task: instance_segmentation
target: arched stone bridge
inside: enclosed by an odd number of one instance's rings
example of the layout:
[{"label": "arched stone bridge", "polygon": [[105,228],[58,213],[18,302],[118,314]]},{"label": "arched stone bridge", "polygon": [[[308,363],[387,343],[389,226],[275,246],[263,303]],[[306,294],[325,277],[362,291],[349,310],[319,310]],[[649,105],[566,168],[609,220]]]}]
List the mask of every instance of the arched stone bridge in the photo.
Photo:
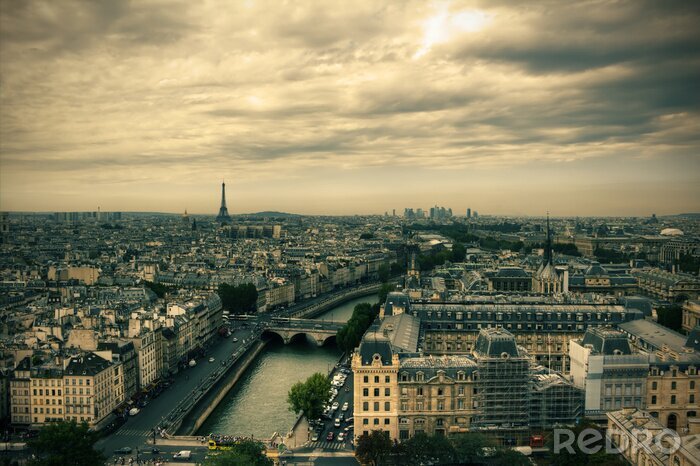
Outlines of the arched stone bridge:
[{"label": "arched stone bridge", "polygon": [[323,346],[330,338],[334,338],[338,330],[345,324],[342,322],[326,321],[310,319],[278,318],[273,318],[265,327],[264,333],[270,333],[275,334],[281,337],[285,344],[290,343],[296,336],[303,335],[310,337],[319,346]]}]

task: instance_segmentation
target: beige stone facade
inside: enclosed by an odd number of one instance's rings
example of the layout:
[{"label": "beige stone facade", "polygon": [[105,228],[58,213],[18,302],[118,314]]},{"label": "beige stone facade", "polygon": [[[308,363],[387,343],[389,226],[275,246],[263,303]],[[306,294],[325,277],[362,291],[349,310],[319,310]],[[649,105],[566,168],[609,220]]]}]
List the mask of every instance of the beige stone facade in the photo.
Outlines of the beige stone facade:
[{"label": "beige stone facade", "polygon": [[664,426],[676,430],[682,434],[689,432],[689,419],[696,417],[700,407],[700,375],[698,375],[698,368],[694,366],[680,366],[671,364],[667,366],[652,366],[647,379],[647,397],[646,402],[647,410]]},{"label": "beige stone facade", "polygon": [[683,311],[682,326],[685,331],[689,332],[695,327],[700,325],[700,301],[694,300],[685,302],[682,307]]},{"label": "beige stone facade", "polygon": [[382,430],[388,432],[391,438],[398,438],[398,386],[397,382],[399,365],[399,358],[397,354],[390,356],[390,361],[382,360],[381,356],[373,355],[370,365],[363,364],[360,354],[356,352],[352,360],[352,367],[354,375],[354,412],[355,434],[359,435],[376,430]]}]

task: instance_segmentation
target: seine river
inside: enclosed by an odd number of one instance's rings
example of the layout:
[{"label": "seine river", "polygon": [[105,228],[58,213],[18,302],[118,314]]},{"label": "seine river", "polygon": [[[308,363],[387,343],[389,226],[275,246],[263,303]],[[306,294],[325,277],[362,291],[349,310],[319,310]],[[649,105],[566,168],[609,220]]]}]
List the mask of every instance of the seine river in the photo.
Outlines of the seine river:
[{"label": "seine river", "polygon": [[[269,438],[275,431],[284,434],[291,428],[296,418],[295,414],[289,411],[286,400],[288,391],[293,384],[306,378],[316,372],[326,373],[337,361],[341,353],[334,344],[318,348],[312,343],[296,342],[286,346],[276,340],[268,345],[248,369],[244,375],[201,427],[197,434],[204,435],[211,433],[251,436],[259,438]],[[354,299],[332,309],[317,318],[321,319],[346,322],[350,317],[355,306],[362,302],[376,302],[376,294]]]}]

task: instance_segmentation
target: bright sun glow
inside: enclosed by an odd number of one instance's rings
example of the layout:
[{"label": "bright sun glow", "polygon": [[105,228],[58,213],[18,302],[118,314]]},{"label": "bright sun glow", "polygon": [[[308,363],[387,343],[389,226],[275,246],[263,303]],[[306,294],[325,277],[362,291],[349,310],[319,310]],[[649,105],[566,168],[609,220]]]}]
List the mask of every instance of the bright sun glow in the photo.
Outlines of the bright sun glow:
[{"label": "bright sun glow", "polygon": [[434,45],[449,41],[451,37],[457,34],[467,32],[476,32],[482,29],[490,23],[492,19],[492,15],[486,13],[478,10],[467,10],[455,13],[450,13],[447,5],[441,5],[436,14],[425,21],[423,26],[424,34],[421,48],[415,53],[413,58],[419,58],[428,53]]}]

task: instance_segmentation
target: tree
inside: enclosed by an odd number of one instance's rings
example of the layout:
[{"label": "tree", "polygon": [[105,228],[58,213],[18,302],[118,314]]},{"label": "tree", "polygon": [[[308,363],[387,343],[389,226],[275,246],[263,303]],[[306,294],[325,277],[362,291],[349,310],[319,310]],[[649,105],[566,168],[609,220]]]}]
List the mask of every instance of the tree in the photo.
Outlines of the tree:
[{"label": "tree", "polygon": [[383,305],[386,300],[386,298],[391,291],[394,291],[395,287],[392,285],[388,283],[383,283],[378,293],[378,302]]},{"label": "tree", "polygon": [[338,330],[336,337],[336,341],[338,345],[344,352],[349,353],[359,345],[362,337],[371,324],[379,314],[379,308],[376,304],[372,305],[368,303],[360,303],[354,307],[352,316],[345,325]]},{"label": "tree", "polygon": [[388,281],[390,274],[390,270],[387,264],[381,264],[378,269],[378,276],[379,280],[383,283],[385,283]]},{"label": "tree", "polygon": [[464,434],[457,435],[451,438],[452,442],[458,461],[465,464],[469,464],[480,463],[485,457],[485,448],[491,448],[495,447],[495,442],[482,434],[478,433],[466,433]]},{"label": "tree", "polygon": [[409,461],[413,464],[424,462],[443,463],[453,463],[455,460],[455,449],[448,439],[442,435],[429,436],[424,433],[419,433],[404,442],[405,451]]},{"label": "tree", "polygon": [[380,430],[374,430],[369,434],[363,434],[358,438],[355,455],[362,464],[378,465],[382,459],[388,455],[392,450],[392,443],[388,433]]},{"label": "tree", "polygon": [[463,244],[459,243],[454,243],[452,249],[452,262],[463,262],[466,256],[466,249]]},{"label": "tree", "polygon": [[502,448],[497,450],[497,452],[489,463],[495,466],[531,466],[530,460],[523,454],[515,450],[507,448]]},{"label": "tree", "polygon": [[331,383],[327,376],[321,373],[315,373],[308,378],[305,382],[298,382],[293,385],[288,393],[288,402],[290,411],[297,413],[303,413],[309,419],[317,419],[322,415],[325,403],[331,388]]},{"label": "tree", "polygon": [[242,314],[255,312],[257,303],[258,295],[257,288],[252,284],[245,284],[234,286],[227,284],[220,284],[218,288],[218,294],[221,299],[223,307],[233,314]]},{"label": "tree", "polygon": [[92,466],[98,464],[103,464],[106,458],[93,448],[99,437],[97,433],[90,431],[86,422],[78,424],[73,420],[68,422],[62,421],[49,424],[42,428],[37,438],[29,442],[30,449],[35,452],[36,458],[30,461],[30,466],[61,466],[65,465],[78,466]]},{"label": "tree", "polygon": [[265,455],[266,448],[263,443],[253,440],[244,440],[232,445],[231,450],[222,452],[205,460],[204,466],[271,466],[275,463]]}]

